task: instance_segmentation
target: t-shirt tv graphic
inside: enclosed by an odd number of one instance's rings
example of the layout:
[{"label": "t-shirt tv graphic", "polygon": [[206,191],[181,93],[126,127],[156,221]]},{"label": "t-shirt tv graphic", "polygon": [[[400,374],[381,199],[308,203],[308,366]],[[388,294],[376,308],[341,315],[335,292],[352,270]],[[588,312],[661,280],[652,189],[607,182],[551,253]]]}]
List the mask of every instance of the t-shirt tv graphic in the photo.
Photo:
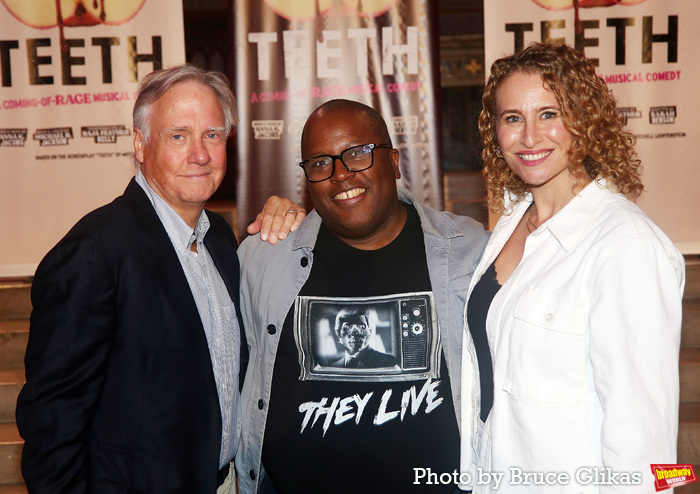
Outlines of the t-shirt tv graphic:
[{"label": "t-shirt tv graphic", "polygon": [[[443,403],[445,394],[441,392],[440,365],[441,347],[437,321],[431,292],[417,292],[365,298],[339,298],[304,296],[297,297],[294,310],[294,334],[301,370],[299,381],[348,382],[386,384],[383,388],[363,389],[352,394],[330,395],[299,404],[301,419],[301,433],[319,429],[324,438],[331,426],[354,420],[356,425],[367,424],[378,426],[397,420],[401,422],[418,414],[428,415]],[[391,385],[405,382],[404,386],[397,388]]]},{"label": "t-shirt tv graphic", "polygon": [[385,382],[437,378],[439,374],[440,337],[431,292],[421,292],[379,297],[353,298],[296,297],[294,331],[301,367],[300,380],[343,381],[381,381]]}]

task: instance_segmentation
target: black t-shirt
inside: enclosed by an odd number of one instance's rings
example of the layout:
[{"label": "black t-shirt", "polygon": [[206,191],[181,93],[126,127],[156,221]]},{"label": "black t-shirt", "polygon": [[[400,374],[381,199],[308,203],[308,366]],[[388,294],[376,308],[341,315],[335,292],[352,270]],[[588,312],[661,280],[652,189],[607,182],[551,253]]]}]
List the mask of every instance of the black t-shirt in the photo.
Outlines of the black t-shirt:
[{"label": "black t-shirt", "polygon": [[348,246],[322,227],[314,251],[314,261],[310,276],[285,320],[277,351],[263,449],[263,464],[276,489],[283,494],[304,492],[321,494],[410,492],[451,493],[456,485],[442,482],[459,469],[459,435],[447,369],[439,340],[439,331],[433,305],[422,231],[417,213],[412,206],[408,206],[408,219],[400,235],[389,246],[373,251],[363,251]]}]

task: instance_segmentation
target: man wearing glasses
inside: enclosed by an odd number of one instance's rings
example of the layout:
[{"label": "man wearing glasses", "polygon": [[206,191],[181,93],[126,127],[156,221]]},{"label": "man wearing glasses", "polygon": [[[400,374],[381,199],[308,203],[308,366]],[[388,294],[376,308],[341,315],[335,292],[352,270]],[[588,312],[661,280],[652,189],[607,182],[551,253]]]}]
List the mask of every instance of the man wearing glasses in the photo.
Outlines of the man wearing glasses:
[{"label": "man wearing glasses", "polygon": [[[242,439],[236,463],[241,493],[361,493],[456,492],[456,484],[437,480],[440,473],[451,474],[459,469],[459,436],[458,425],[463,311],[468,283],[488,237],[481,225],[471,219],[438,212],[417,203],[409,192],[399,188],[399,151],[393,148],[385,122],[379,113],[366,105],[346,100],[331,100],[314,111],[305,124],[301,138],[302,162],[314,210],[289,238],[274,248],[252,236],[240,245],[242,311],[252,358],[242,393]],[[382,344],[386,353],[398,357],[396,366],[342,369],[307,362],[335,362],[346,353],[333,328],[338,306],[359,305],[383,309]],[[416,469],[428,469],[436,474],[434,483],[416,482]],[[434,310],[423,310],[409,302],[426,296]],[[437,349],[431,366],[430,348]],[[318,311],[308,318],[309,306]],[[395,300],[396,311],[386,310]],[[415,370],[425,364],[425,374]]]}]

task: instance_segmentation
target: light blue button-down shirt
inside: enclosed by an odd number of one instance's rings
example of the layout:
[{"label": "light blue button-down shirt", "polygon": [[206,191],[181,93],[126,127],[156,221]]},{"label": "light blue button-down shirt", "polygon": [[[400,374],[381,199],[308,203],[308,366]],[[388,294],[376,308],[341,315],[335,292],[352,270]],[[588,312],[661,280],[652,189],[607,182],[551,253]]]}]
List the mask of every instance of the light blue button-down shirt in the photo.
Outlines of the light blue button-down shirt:
[{"label": "light blue button-down shirt", "polygon": [[[235,306],[228,293],[227,289],[204,244],[204,238],[210,225],[206,212],[202,212],[193,231],[179,215],[149,185],[139,169],[136,176],[136,182],[143,188],[150,200],[169,237],[178,256],[192,292],[206,335],[221,407],[222,423],[222,434],[219,467],[221,468],[232,460],[235,455],[240,434],[240,397],[238,383],[240,360],[240,333]],[[191,248],[196,241],[196,253]]]}]

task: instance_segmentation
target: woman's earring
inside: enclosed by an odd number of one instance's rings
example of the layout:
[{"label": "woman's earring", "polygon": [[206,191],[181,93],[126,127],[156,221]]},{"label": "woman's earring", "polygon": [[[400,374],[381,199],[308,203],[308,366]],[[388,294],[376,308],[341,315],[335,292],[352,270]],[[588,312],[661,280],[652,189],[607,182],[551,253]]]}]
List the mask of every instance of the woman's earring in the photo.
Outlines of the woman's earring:
[{"label": "woman's earring", "polygon": [[500,148],[501,147],[497,148],[496,153],[497,158],[502,159],[503,159],[503,155]]}]

